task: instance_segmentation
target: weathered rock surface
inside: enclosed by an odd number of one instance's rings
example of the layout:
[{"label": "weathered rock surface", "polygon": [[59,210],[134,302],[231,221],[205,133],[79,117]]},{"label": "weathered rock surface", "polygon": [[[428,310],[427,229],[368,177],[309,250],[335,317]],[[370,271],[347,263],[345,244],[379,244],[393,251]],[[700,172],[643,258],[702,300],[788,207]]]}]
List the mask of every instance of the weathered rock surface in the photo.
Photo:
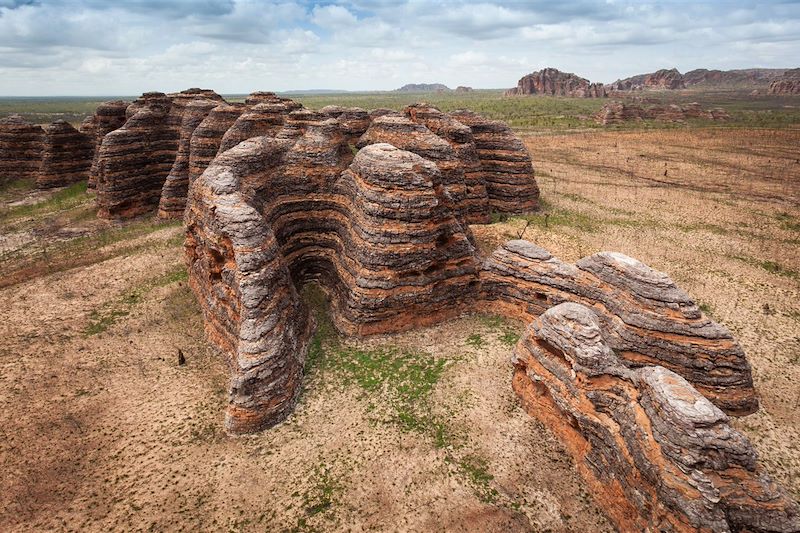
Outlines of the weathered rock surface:
[{"label": "weathered rock surface", "polygon": [[746,88],[761,87],[765,88],[773,81],[783,76],[787,69],[772,69],[757,68],[753,69],[739,69],[724,71],[720,70],[698,69],[687,72],[682,76],[686,88],[696,88],[709,87],[718,88],[722,87],[731,88]]},{"label": "weathered rock surface", "polygon": [[407,84],[395,90],[394,92],[446,92],[452,90],[447,86],[440,83],[432,83],[428,84],[423,83],[419,84]]},{"label": "weathered rock surface", "polygon": [[370,144],[387,143],[403,150],[410,151],[436,164],[441,173],[434,176],[437,180],[433,186],[441,190],[439,197],[441,202],[453,211],[460,220],[465,220],[467,209],[466,200],[467,194],[464,169],[458,156],[453,148],[447,141],[436,135],[424,125],[416,123],[404,116],[383,116],[374,120],[369,128],[359,140],[356,146],[362,148]]},{"label": "weathered rock surface", "polygon": [[785,72],[783,76],[777,79],[770,84],[768,90],[768,94],[781,95],[791,95],[800,94],[800,69],[792,69]]},{"label": "weathered rock surface", "polygon": [[345,135],[349,144],[355,145],[363,134],[367,131],[371,123],[372,119],[369,112],[360,108],[350,108],[339,106],[326,106],[321,109],[320,113],[327,117],[334,118],[338,120],[341,130]]},{"label": "weathered rock surface", "polygon": [[481,275],[483,298],[491,308],[500,308],[506,314],[528,321],[561,302],[576,302],[591,307],[598,315],[607,341],[628,366],[660,365],[680,374],[720,408],[731,414],[747,414],[757,410],[758,404],[753,387],[751,369],[742,349],[727,329],[704,316],[694,301],[666,275],[622,254],[603,252],[583,258],[574,265],[562,262],[543,249],[527,241],[510,241],[498,249],[486,261]]},{"label": "weathered rock surface", "polygon": [[717,121],[724,121],[730,118],[727,112],[720,108],[704,109],[697,103],[690,103],[682,106],[674,104],[663,106],[653,106],[647,107],[631,103],[615,102],[609,102],[594,116],[597,122],[604,125],[620,124],[629,121],[640,121],[646,119],[650,119],[669,122],[684,122],[690,118],[699,118]]},{"label": "weathered rock surface", "polygon": [[182,218],[185,208],[189,184],[191,145],[192,136],[197,128],[208,115],[219,103],[215,100],[202,98],[189,102],[185,108],[180,129],[178,149],[171,170],[163,185],[159,202],[158,217],[166,219]]},{"label": "weathered rock surface", "polygon": [[587,480],[597,501],[621,531],[791,532],[800,530],[800,507],[757,466],[755,452],[746,437],[729,425],[727,416],[700,394],[685,379],[661,366],[628,368],[606,339],[602,322],[589,307],[573,303],[563,303],[546,311],[531,323],[515,348],[513,386],[529,413],[553,429],[572,454],[583,477]]},{"label": "weathered rock surface", "polygon": [[361,335],[404,330],[455,315],[470,298],[477,276],[478,265],[473,248],[452,213],[439,201],[433,184],[442,179],[436,164],[384,143],[362,148],[348,168],[340,173],[348,145],[335,120],[311,126],[297,140],[262,137],[248,140],[220,155],[191,188],[187,220],[187,254],[191,285],[204,309],[209,339],[227,354],[233,372],[225,426],[234,433],[254,431],[280,421],[292,408],[299,392],[302,367],[310,335],[309,320],[292,282],[318,281],[331,293],[334,323],[345,333]]},{"label": "weathered rock surface", "polygon": [[198,100],[206,101],[223,102],[222,98],[211,90],[191,89],[179,93],[167,94],[156,92],[145,93],[126,108],[126,124],[104,136],[93,170],[97,180],[98,217],[106,218],[130,218],[144,213],[158,207],[164,185],[177,158],[184,118],[189,104]]},{"label": "weathered rock surface", "polygon": [[0,184],[22,179],[35,179],[40,168],[43,145],[44,130],[39,126],[28,122],[18,115],[12,115],[6,118],[0,119]]},{"label": "weathered rock surface", "polygon": [[193,182],[208,166],[218,153],[223,137],[242,113],[246,112],[246,104],[221,104],[211,110],[193,132],[190,143],[189,174],[189,183]]},{"label": "weathered rock surface", "polygon": [[652,73],[642,74],[615,81],[607,86],[608,91],[652,90],[670,90],[685,89],[684,77],[676,68],[671,69],[661,69]]},{"label": "weathered rock surface", "polygon": [[504,122],[488,120],[473,112],[466,110],[458,110],[449,115],[471,129],[481,165],[491,211],[506,214],[516,214],[534,211],[539,207],[539,190],[535,179],[531,157],[522,140]]},{"label": "weathered rock surface", "polygon": [[459,160],[464,173],[465,195],[458,213],[467,224],[484,224],[490,221],[490,206],[486,186],[486,174],[482,167],[474,137],[471,128],[428,104],[419,103],[407,107],[404,112],[412,121],[423,126],[450,144],[456,156]]},{"label": "weathered rock surface", "polygon": [[48,188],[65,186],[83,180],[87,180],[91,168],[94,149],[94,139],[88,135],[80,132],[67,122],[62,120],[58,120],[44,128],[44,140],[41,167],[36,179],[37,188]]},{"label": "weathered rock surface", "polygon": [[606,97],[606,91],[603,83],[592,83],[588,80],[571,73],[565,73],[553,68],[547,68],[527,75],[520,79],[516,88],[510,89],[505,92],[505,96],[534,95],[543,95],[577,97]]},{"label": "weathered rock surface", "polygon": [[458,86],[455,90],[455,92],[461,93],[465,93],[472,92],[475,90],[471,87],[467,86]]},{"label": "weathered rock surface", "polygon": [[101,103],[96,109],[94,114],[91,118],[91,126],[86,125],[87,131],[90,129],[93,133],[94,144],[92,164],[88,184],[90,188],[94,188],[97,180],[97,162],[99,155],[99,149],[105,136],[109,133],[123,126],[126,120],[126,111],[131,102],[118,100]]}]

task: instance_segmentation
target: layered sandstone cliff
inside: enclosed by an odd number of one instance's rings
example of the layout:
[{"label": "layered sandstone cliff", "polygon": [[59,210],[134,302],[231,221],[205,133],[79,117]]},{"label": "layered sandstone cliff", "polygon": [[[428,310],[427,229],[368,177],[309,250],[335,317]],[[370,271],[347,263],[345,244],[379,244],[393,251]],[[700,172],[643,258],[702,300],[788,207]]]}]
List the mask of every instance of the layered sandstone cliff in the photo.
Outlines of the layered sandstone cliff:
[{"label": "layered sandstone cliff", "polygon": [[515,348],[513,386],[529,413],[550,427],[561,438],[596,499],[620,531],[729,532],[792,532],[800,530],[800,507],[764,473],[747,438],[730,426],[728,417],[679,375],[661,366],[630,367],[610,341],[595,308],[574,303],[560,303],[533,320]]},{"label": "layered sandstone cliff", "polygon": [[0,184],[20,179],[35,179],[40,169],[44,135],[44,130],[39,126],[28,122],[18,115],[13,115],[6,118],[0,119]]},{"label": "layered sandstone cliff", "polygon": [[58,120],[44,128],[44,137],[41,166],[36,179],[36,185],[40,188],[60,187],[88,179],[89,172],[91,168],[94,151],[94,140],[91,136],[79,131],[67,122],[62,120]]},{"label": "layered sandstone cliff", "polygon": [[669,122],[684,122],[689,118],[723,121],[730,119],[730,115],[724,110],[720,108],[704,109],[697,103],[691,103],[683,105],[672,104],[664,106],[644,106],[633,103],[617,102],[611,102],[603,106],[595,116],[597,122],[604,125],[610,125],[619,124],[630,121],[639,121],[647,119]]},{"label": "layered sandstone cliff", "polygon": [[800,69],[792,69],[785,72],[783,76],[777,79],[770,84],[768,90],[768,94],[781,95],[793,95],[800,94]]},{"label": "layered sandstone cliff", "polygon": [[603,83],[592,83],[588,80],[571,73],[565,73],[553,68],[547,68],[527,75],[520,79],[516,87],[505,92],[505,96],[532,95],[542,95],[576,97],[603,97],[607,96]]}]

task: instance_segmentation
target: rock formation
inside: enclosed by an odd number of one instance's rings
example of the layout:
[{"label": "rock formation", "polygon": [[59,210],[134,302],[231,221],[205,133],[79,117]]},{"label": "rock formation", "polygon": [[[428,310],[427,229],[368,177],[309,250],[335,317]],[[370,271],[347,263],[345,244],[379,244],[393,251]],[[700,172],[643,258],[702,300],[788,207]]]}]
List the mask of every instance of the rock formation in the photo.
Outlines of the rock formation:
[{"label": "rock formation", "polygon": [[758,406],[753,386],[750,366],[741,347],[733,338],[728,330],[704,316],[693,300],[666,275],[622,254],[605,252],[583,258],[574,265],[565,263],[551,256],[546,250],[526,241],[510,241],[496,251],[486,261],[481,275],[483,298],[492,309],[502,309],[504,314],[528,321],[561,302],[576,302],[591,307],[598,316],[609,344],[629,366],[661,365],[683,376],[719,407],[729,413],[740,415],[754,412]]},{"label": "rock formation", "polygon": [[180,129],[178,149],[171,170],[164,182],[160,196],[158,216],[166,219],[183,217],[189,184],[191,146],[191,142],[194,132],[211,111],[218,105],[218,101],[201,98],[188,103],[185,108]]},{"label": "rock formation", "polygon": [[730,118],[727,112],[720,108],[713,108],[708,110],[702,109],[699,103],[692,103],[681,106],[674,104],[663,106],[654,106],[646,107],[635,104],[620,102],[609,102],[594,116],[597,122],[604,125],[620,124],[629,121],[638,121],[649,119],[670,122],[684,122],[690,118],[695,118],[718,121],[724,121]]},{"label": "rock formation", "polygon": [[233,373],[225,427],[235,433],[254,431],[278,422],[291,411],[299,391],[303,362],[311,334],[310,321],[293,285],[317,279],[331,292],[334,322],[344,332],[361,335],[399,331],[454,316],[469,299],[477,279],[478,264],[474,250],[451,211],[441,203],[433,184],[442,180],[438,166],[417,155],[383,143],[363,147],[343,173],[345,139],[334,120],[311,126],[296,140],[261,137],[244,142],[219,156],[193,186],[187,214],[187,253],[191,285],[203,307],[209,339],[226,353]]},{"label": "rock formation", "polygon": [[724,71],[720,70],[698,69],[687,72],[683,76],[684,85],[688,88],[737,88],[742,89],[765,88],[773,81],[783,76],[787,69],[772,69],[757,68],[753,69],[741,69]]},{"label": "rock formation", "polygon": [[539,207],[539,190],[535,180],[531,157],[521,139],[504,122],[488,120],[473,112],[466,110],[457,110],[449,115],[471,128],[483,174],[491,211],[506,214],[515,214],[533,211]]},{"label": "rock formation", "polygon": [[629,367],[606,338],[602,322],[589,307],[574,303],[561,303],[534,319],[515,348],[513,386],[529,413],[553,429],[573,456],[582,475],[587,481],[595,498],[620,531],[792,532],[800,530],[800,507],[758,467],[755,452],[746,437],[730,426],[728,417],[677,374],[661,366]]},{"label": "rock formation", "polygon": [[455,90],[455,92],[460,93],[465,93],[472,92],[475,90],[471,87],[467,86],[458,86]]},{"label": "rock formation", "polygon": [[[404,112],[411,120],[424,126],[429,130],[450,144],[463,169],[465,190],[463,201],[460,208],[462,219],[469,224],[482,224],[490,222],[491,207],[487,190],[487,173],[483,169],[471,128],[428,104],[418,103],[407,107]],[[529,180],[534,181],[532,167],[530,167]]]},{"label": "rock formation", "polygon": [[637,75],[629,78],[618,80],[610,84],[606,87],[608,91],[653,90],[667,90],[686,89],[683,76],[676,68],[672,69],[661,69],[652,73]]},{"label": "rock formation", "polygon": [[[704,316],[695,303],[665,275],[621,254],[603,252],[567,265],[526,240],[509,242],[487,258],[481,258],[461,220],[467,199],[463,163],[473,141],[483,173],[517,167],[519,150],[498,125],[464,111],[448,115],[422,104],[374,118],[359,141],[356,155],[349,147],[354,128],[345,112],[297,110],[289,113],[280,132],[248,139],[219,154],[191,185],[185,220],[189,283],[203,310],[208,339],[226,356],[231,375],[225,424],[231,434],[248,433],[275,425],[291,413],[301,388],[304,364],[315,325],[298,294],[304,284],[315,281],[330,295],[332,322],[341,333],[359,336],[397,332],[435,323],[477,309],[532,322],[515,349],[513,387],[533,416],[541,418],[560,436],[611,519],[622,531],[798,531],[799,507],[761,471],[748,440],[729,426],[727,414],[747,414],[758,408],[750,368],[741,348],[725,328]],[[487,199],[492,202],[490,180],[486,177]]]},{"label": "rock formation", "polygon": [[602,83],[592,83],[588,80],[571,73],[565,73],[553,68],[547,68],[527,75],[520,79],[516,88],[510,89],[505,92],[505,96],[532,95],[543,95],[577,97],[607,97],[605,88]]},{"label": "rock formation", "polygon": [[767,93],[775,95],[793,95],[800,94],[800,69],[792,69],[785,72],[783,76],[777,79],[770,84]]},{"label": "rock formation", "polygon": [[83,180],[87,180],[91,168],[94,149],[94,139],[88,135],[80,132],[67,122],[63,120],[58,120],[44,128],[44,139],[41,166],[36,179],[37,188],[48,188],[65,186]]},{"label": "rock formation", "polygon": [[197,127],[193,133],[190,143],[189,176],[190,183],[200,176],[217,154],[225,134],[233,125],[242,113],[246,111],[246,104],[221,104],[214,108],[210,112]]},{"label": "rock formation", "polygon": [[146,93],[127,107],[125,125],[105,135],[97,153],[97,160],[92,172],[96,177],[98,215],[104,218],[129,218],[150,211],[159,205],[163,187],[177,158],[184,116],[190,103],[199,100],[222,102],[222,98],[211,90],[189,89],[180,93],[170,94],[155,92]]},{"label": "rock formation", "polygon": [[447,86],[440,83],[436,83],[426,84],[407,84],[395,90],[394,92],[422,92],[426,93],[433,92],[446,92],[452,90]]},{"label": "rock formation", "polygon": [[97,107],[93,116],[89,118],[91,124],[82,125],[87,133],[92,131],[94,143],[92,164],[88,184],[90,188],[94,188],[97,180],[97,161],[99,154],[99,149],[104,137],[109,133],[123,126],[126,120],[126,111],[131,102],[118,100],[103,103]]},{"label": "rock formation", "polygon": [[12,115],[6,118],[0,119],[0,184],[23,179],[35,179],[40,169],[44,132],[41,127],[28,122],[18,115]]}]

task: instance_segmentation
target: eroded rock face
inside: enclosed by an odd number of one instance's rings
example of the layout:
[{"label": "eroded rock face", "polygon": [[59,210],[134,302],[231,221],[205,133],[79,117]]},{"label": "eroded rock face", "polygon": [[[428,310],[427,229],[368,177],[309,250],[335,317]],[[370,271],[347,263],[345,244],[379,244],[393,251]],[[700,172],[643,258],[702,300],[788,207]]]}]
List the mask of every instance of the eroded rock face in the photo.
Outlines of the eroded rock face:
[{"label": "eroded rock face", "polygon": [[606,340],[602,322],[589,307],[574,303],[560,303],[533,320],[515,348],[513,386],[529,413],[551,427],[565,444],[601,506],[621,531],[732,531],[787,532],[800,530],[800,507],[757,466],[756,455],[747,438],[729,425],[727,416],[677,374],[661,366],[629,368]]},{"label": "eroded rock face", "polygon": [[192,182],[201,175],[218,153],[223,137],[242,113],[246,111],[246,104],[221,104],[211,110],[193,132],[190,142],[189,173],[189,182]]},{"label": "eroded rock face", "polygon": [[93,134],[94,144],[92,165],[88,183],[90,188],[94,188],[97,180],[97,162],[99,155],[99,149],[105,136],[109,133],[123,126],[126,120],[126,111],[131,102],[119,100],[101,103],[96,109],[94,115],[90,117],[92,126],[86,125],[87,131],[90,129]]},{"label": "eroded rock face", "polygon": [[37,188],[48,188],[64,186],[87,179],[91,168],[94,149],[94,138],[77,130],[66,121],[58,120],[44,128],[44,138],[42,159],[40,171],[37,176],[36,182]]},{"label": "eroded rock face", "polygon": [[471,128],[428,104],[420,103],[406,107],[404,114],[414,122],[423,125],[429,130],[450,144],[461,164],[464,174],[465,193],[460,212],[464,221],[469,224],[484,224],[490,221],[490,206],[486,186],[486,177],[478,154],[477,147]]},{"label": "eroded rock face", "polygon": [[203,307],[209,339],[227,354],[233,371],[226,427],[237,434],[270,426],[286,416],[296,400],[310,333],[309,320],[293,284],[318,280],[331,294],[334,323],[345,333],[360,335],[398,331],[451,317],[469,303],[477,277],[478,264],[474,250],[451,211],[440,203],[433,184],[442,179],[436,164],[385,143],[364,147],[345,170],[347,144],[336,120],[329,120],[310,126],[297,140],[264,137],[248,140],[221,154],[191,188],[187,222],[187,253],[191,285]]},{"label": "eroded rock face", "polygon": [[676,68],[670,69],[661,69],[652,73],[642,74],[615,81],[607,86],[607,91],[655,90],[674,90],[686,88],[686,83],[683,75]]},{"label": "eroded rock face", "polygon": [[145,93],[126,108],[126,124],[104,136],[92,173],[96,177],[98,216],[113,219],[130,218],[152,210],[158,207],[164,185],[177,159],[184,119],[190,104],[198,100],[222,102],[222,98],[212,91],[200,89],[190,89],[179,93],[167,94],[156,92]]},{"label": "eroded rock face", "polygon": [[219,103],[215,100],[202,98],[189,102],[185,108],[180,129],[178,149],[171,169],[163,185],[159,202],[158,217],[166,219],[183,218],[190,179],[191,141],[195,131],[202,122]]},{"label": "eroded rock face", "polygon": [[510,89],[505,92],[505,96],[534,95],[542,95],[576,97],[606,97],[606,91],[603,83],[593,83],[572,73],[565,73],[553,68],[547,68],[527,75],[520,79],[516,88]]},{"label": "eroded rock face", "polygon": [[753,386],[751,369],[742,349],[727,329],[704,316],[694,301],[666,275],[622,254],[603,252],[583,258],[574,265],[562,262],[543,249],[527,241],[510,241],[498,249],[486,260],[481,276],[484,299],[493,309],[500,308],[506,314],[528,321],[554,306],[564,302],[576,302],[592,307],[598,315],[608,343],[628,366],[660,365],[680,374],[720,408],[731,414],[747,414],[755,411],[758,405]]},{"label": "eroded rock face", "polygon": [[531,157],[522,140],[503,122],[488,120],[473,112],[466,110],[459,110],[449,114],[456,120],[470,127],[475,143],[482,170],[491,211],[503,214],[516,214],[534,211],[539,207],[539,189],[535,179]]},{"label": "eroded rock face", "polygon": [[768,94],[781,95],[791,95],[800,94],[800,69],[792,69],[786,71],[782,77],[770,83],[768,90]]},{"label": "eroded rock face", "polygon": [[730,117],[727,112],[720,108],[704,109],[697,103],[690,103],[682,106],[673,104],[673,105],[644,107],[640,105],[620,102],[612,102],[605,105],[597,114],[595,118],[598,123],[606,125],[620,124],[629,121],[640,121],[646,119],[650,119],[669,122],[684,122],[689,118],[700,118],[708,120],[721,121],[728,120]]},{"label": "eroded rock face", "polygon": [[40,169],[43,146],[44,130],[39,126],[28,122],[18,115],[13,115],[0,120],[0,184],[22,179],[35,179]]}]

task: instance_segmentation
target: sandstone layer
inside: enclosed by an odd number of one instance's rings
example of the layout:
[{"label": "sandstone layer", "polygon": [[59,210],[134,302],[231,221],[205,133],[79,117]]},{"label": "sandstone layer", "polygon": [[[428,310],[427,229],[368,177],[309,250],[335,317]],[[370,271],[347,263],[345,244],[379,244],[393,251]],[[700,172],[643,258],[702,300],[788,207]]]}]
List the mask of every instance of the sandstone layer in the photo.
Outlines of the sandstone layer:
[{"label": "sandstone layer", "polygon": [[146,93],[126,107],[126,120],[123,126],[106,134],[97,152],[97,159],[93,169],[97,190],[98,215],[104,218],[120,219],[136,216],[158,207],[164,185],[177,158],[184,116],[190,103],[200,100],[223,102],[212,90],[190,89],[176,94],[167,94],[156,92]]},{"label": "sandstone layer", "polygon": [[800,530],[800,507],[763,472],[757,463],[756,454],[747,438],[730,426],[728,417],[674,372],[660,366],[629,368],[605,337],[601,321],[589,307],[573,303],[563,303],[549,309],[531,323],[515,348],[513,386],[529,413],[555,431],[574,458],[580,472],[591,487],[594,497],[621,531],[726,532],[792,532]]},{"label": "sandstone layer", "polygon": [[87,180],[91,168],[94,149],[94,138],[77,130],[66,121],[59,120],[43,128],[45,129],[41,167],[36,180],[37,188],[48,188],[65,186],[83,180]]},{"label": "sandstone layer", "polygon": [[649,119],[667,122],[684,122],[688,119],[695,118],[718,121],[724,121],[730,119],[728,113],[720,108],[704,109],[696,102],[683,105],[674,104],[663,106],[653,106],[647,107],[633,103],[611,102],[604,106],[595,116],[597,122],[604,125],[619,124],[630,121],[638,121]]},{"label": "sandstone layer", "polygon": [[466,110],[457,110],[450,114],[456,120],[470,127],[476,146],[487,193],[490,210],[501,214],[515,214],[533,211],[539,207],[539,189],[535,180],[531,157],[523,142],[511,129],[508,125],[500,121],[488,120],[473,112]]},{"label": "sandstone layer", "polygon": [[696,303],[666,275],[622,254],[603,252],[583,258],[574,265],[562,262],[543,249],[527,241],[510,241],[498,249],[486,260],[481,274],[483,297],[491,309],[501,309],[504,314],[528,321],[554,306],[564,302],[577,302],[590,307],[597,313],[609,344],[629,366],[660,365],[680,374],[720,408],[731,414],[748,414],[758,409],[758,403],[753,387],[751,368],[742,349],[727,329],[703,315]]},{"label": "sandstone layer", "polygon": [[40,126],[28,122],[18,115],[13,115],[0,120],[0,184],[22,179],[35,179],[40,168],[43,145],[44,131]]},{"label": "sandstone layer", "polygon": [[92,132],[94,144],[93,151],[93,159],[88,184],[90,188],[94,188],[97,180],[97,162],[99,154],[99,149],[105,136],[109,133],[123,126],[126,120],[126,111],[131,102],[118,100],[103,103],[97,107],[92,117],[90,117],[90,123],[83,126],[87,133]]},{"label": "sandstone layer", "polygon": [[517,87],[505,91],[505,96],[534,95],[542,95],[576,97],[603,97],[607,96],[603,83],[592,83],[588,80],[571,73],[565,73],[553,68],[547,68],[540,71],[536,71],[521,78],[518,83]]},{"label": "sandstone layer", "polygon": [[768,94],[781,95],[793,95],[800,94],[800,69],[792,69],[785,72],[783,76],[777,79],[770,84],[768,90]]}]

